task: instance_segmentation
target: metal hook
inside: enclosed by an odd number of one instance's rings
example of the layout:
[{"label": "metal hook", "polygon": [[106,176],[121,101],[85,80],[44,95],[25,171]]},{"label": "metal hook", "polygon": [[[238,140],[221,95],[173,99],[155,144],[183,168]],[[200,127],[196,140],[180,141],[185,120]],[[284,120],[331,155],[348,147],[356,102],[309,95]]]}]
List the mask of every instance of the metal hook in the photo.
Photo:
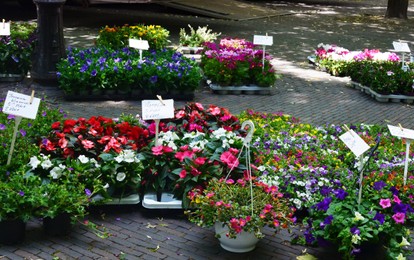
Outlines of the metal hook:
[{"label": "metal hook", "polygon": [[244,129],[247,126],[249,126],[246,137],[244,139],[244,145],[249,145],[252,139],[255,128],[254,123],[250,120],[248,120],[243,122],[241,127]]}]

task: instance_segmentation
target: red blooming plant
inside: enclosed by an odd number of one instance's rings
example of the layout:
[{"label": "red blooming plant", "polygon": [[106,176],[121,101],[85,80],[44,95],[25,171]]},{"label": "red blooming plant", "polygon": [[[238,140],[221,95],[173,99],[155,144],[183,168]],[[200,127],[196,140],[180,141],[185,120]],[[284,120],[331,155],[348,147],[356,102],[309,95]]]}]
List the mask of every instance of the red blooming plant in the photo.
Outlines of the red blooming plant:
[{"label": "red blooming plant", "polygon": [[261,182],[253,180],[251,184],[248,178],[241,178],[236,181],[232,179],[211,179],[206,188],[201,192],[195,192],[190,195],[191,205],[195,208],[185,212],[190,221],[202,227],[212,227],[217,222],[221,223],[229,228],[229,233],[216,235],[224,235],[230,238],[235,238],[243,231],[254,233],[257,238],[263,238],[262,228],[266,226],[278,230],[281,228],[288,228],[293,221],[293,213],[294,209],[289,207],[288,202],[278,190],[277,186],[269,186]]},{"label": "red blooming plant", "polygon": [[142,148],[148,145],[151,136],[148,130],[133,120],[125,116],[121,117],[120,121],[116,121],[112,119],[99,116],[88,119],[80,118],[78,120],[68,119],[62,123],[58,122],[52,124],[52,132],[48,137],[43,139],[40,147],[42,152],[41,156],[31,158],[30,166],[32,171],[36,172],[43,172],[43,177],[50,179],[58,179],[63,174],[70,173],[78,175],[86,183],[90,184],[89,188],[96,187],[97,183],[111,191],[115,189],[121,189],[123,195],[126,187],[129,190],[137,190],[141,181],[141,173],[144,168],[140,159],[138,153]]}]

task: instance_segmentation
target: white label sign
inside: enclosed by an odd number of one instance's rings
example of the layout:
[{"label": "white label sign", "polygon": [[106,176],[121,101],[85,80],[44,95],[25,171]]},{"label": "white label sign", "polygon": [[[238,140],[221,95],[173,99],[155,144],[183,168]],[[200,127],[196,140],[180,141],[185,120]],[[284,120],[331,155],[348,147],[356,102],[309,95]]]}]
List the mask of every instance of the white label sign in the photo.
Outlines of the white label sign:
[{"label": "white label sign", "polygon": [[11,91],[8,91],[5,102],[4,101],[3,111],[4,113],[31,119],[35,119],[40,103],[40,98],[34,98],[30,104],[31,96],[26,95]]},{"label": "white label sign", "polygon": [[352,152],[358,157],[362,154],[369,149],[369,145],[357,134],[352,130],[350,130],[345,133],[339,137]]},{"label": "white label sign", "polygon": [[409,43],[403,42],[398,42],[394,41],[393,44],[393,46],[396,52],[411,52],[409,47],[408,44]]},{"label": "white label sign", "polygon": [[269,46],[273,45],[273,36],[268,36],[254,35],[253,43],[256,45],[264,45]]},{"label": "white label sign", "polygon": [[406,139],[410,139],[414,140],[414,130],[404,128],[396,126],[388,125],[388,128],[391,134],[392,135],[398,137],[404,138]]},{"label": "white label sign", "polygon": [[132,48],[134,48],[142,50],[147,50],[149,49],[149,45],[147,40],[130,39],[129,40],[129,46]]},{"label": "white label sign", "polygon": [[173,118],[174,116],[174,103],[173,99],[168,99],[166,100],[142,100],[142,116],[144,120],[160,119]]},{"label": "white label sign", "polygon": [[1,23],[0,24],[0,36],[9,36],[10,34],[10,24],[9,22],[5,23],[7,22],[3,22]]}]

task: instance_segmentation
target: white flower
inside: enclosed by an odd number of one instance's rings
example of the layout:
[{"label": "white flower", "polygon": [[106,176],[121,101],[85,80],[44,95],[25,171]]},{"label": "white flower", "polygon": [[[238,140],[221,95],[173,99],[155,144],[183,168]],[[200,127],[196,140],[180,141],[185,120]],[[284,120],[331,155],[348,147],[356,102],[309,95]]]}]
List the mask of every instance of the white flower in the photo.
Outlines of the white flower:
[{"label": "white flower", "polygon": [[34,156],[30,158],[30,162],[27,164],[31,166],[32,170],[36,169],[41,162],[40,162],[36,156]]},{"label": "white flower", "polygon": [[262,165],[258,167],[258,170],[262,172],[266,169],[266,167]]},{"label": "white flower", "polygon": [[123,154],[119,154],[118,156],[114,158],[115,161],[119,163],[123,162],[124,158],[122,155]]},{"label": "white flower", "polygon": [[100,168],[100,166],[96,159],[92,158],[89,160],[91,163],[94,163],[94,165],[96,168]]},{"label": "white flower", "polygon": [[358,244],[358,243],[361,239],[361,237],[359,235],[355,234],[352,236],[352,240],[351,240],[353,244]]},{"label": "white flower", "polygon": [[84,155],[80,155],[78,158],[78,159],[81,163],[85,164],[89,162],[89,158]]},{"label": "white flower", "polygon": [[58,167],[54,167],[50,172],[50,174],[53,179],[57,179],[61,177],[63,172],[65,168],[64,167],[60,167],[60,166]]},{"label": "white flower", "polygon": [[52,165],[51,161],[47,158],[46,160],[41,163],[41,167],[44,169],[48,169],[53,166]]},{"label": "white flower", "polygon": [[108,189],[109,188],[109,184],[107,182],[103,187],[104,189]]},{"label": "white flower", "polygon": [[401,247],[406,246],[410,246],[410,244],[405,237],[402,237],[402,242],[398,245]]},{"label": "white flower", "polygon": [[123,172],[119,172],[118,174],[117,172],[116,180],[120,182],[124,180],[126,178],[126,174]]},{"label": "white flower", "polygon": [[354,221],[364,220],[365,219],[359,212],[355,212],[355,216]]}]

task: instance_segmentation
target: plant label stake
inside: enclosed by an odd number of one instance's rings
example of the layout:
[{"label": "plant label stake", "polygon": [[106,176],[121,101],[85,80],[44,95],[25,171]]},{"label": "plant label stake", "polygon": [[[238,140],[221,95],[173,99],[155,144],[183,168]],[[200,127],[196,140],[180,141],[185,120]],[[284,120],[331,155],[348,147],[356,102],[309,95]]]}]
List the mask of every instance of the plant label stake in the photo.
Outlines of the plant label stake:
[{"label": "plant label stake", "polygon": [[263,47],[262,68],[262,72],[264,70],[265,58],[265,47],[273,45],[273,36],[268,36],[267,32],[265,36],[259,35],[254,35],[253,44],[256,45],[262,45]]},{"label": "plant label stake", "polygon": [[5,19],[2,19],[2,22],[0,26],[0,36],[9,36],[10,34],[10,22],[5,23]]},{"label": "plant label stake", "polygon": [[[247,134],[243,142],[243,146],[240,151],[237,159],[239,159],[241,155],[244,148],[246,148],[246,155],[247,171],[250,184],[251,202],[251,207],[252,215],[254,215],[253,194],[253,185],[251,173],[251,168],[250,147],[250,143],[252,139],[255,128],[254,123],[250,120],[248,120],[243,122],[241,128],[244,129],[248,126],[249,126]],[[234,168],[234,164],[225,178],[227,180],[231,172]]]},{"label": "plant label stake", "polygon": [[149,46],[148,41],[139,39],[129,39],[129,46],[132,48],[138,49],[139,51],[140,56],[140,60],[138,61],[142,62],[142,54],[143,50],[148,50],[149,48]]},{"label": "plant label stake", "polygon": [[362,195],[362,190],[363,168],[363,153],[369,149],[369,147],[367,143],[358,135],[352,130],[350,130],[345,124],[344,127],[348,131],[339,137],[345,144],[355,155],[357,157],[359,157],[360,162],[361,162],[358,168],[359,172],[360,172],[359,183],[359,187],[358,204],[360,204]]},{"label": "plant label stake", "polygon": [[142,100],[142,114],[143,120],[154,120],[156,129],[155,131],[156,131],[155,143],[157,146],[160,145],[158,138],[159,126],[160,119],[174,118],[174,103],[173,99],[171,99],[163,100],[161,96],[157,95],[158,100]]},{"label": "plant label stake", "polygon": [[398,41],[394,41],[393,43],[394,51],[397,52],[401,52],[402,54],[402,69],[403,71],[407,71],[409,68],[405,63],[405,53],[411,53],[410,49],[407,42]]},{"label": "plant label stake", "polygon": [[15,117],[15,124],[9,153],[7,163],[8,166],[11,161],[12,155],[14,150],[15,142],[19,125],[23,117],[24,118],[35,119],[40,103],[40,98],[34,98],[34,91],[33,89],[31,96],[25,95],[12,91],[8,91],[4,104],[3,108],[3,112],[7,114],[14,115]]},{"label": "plant label stake", "polygon": [[399,123],[399,127],[395,126],[388,125],[388,128],[391,134],[391,135],[405,139],[406,143],[406,152],[404,166],[404,185],[406,185],[407,174],[408,170],[409,155],[409,151],[411,142],[414,138],[414,130],[403,128]]}]

